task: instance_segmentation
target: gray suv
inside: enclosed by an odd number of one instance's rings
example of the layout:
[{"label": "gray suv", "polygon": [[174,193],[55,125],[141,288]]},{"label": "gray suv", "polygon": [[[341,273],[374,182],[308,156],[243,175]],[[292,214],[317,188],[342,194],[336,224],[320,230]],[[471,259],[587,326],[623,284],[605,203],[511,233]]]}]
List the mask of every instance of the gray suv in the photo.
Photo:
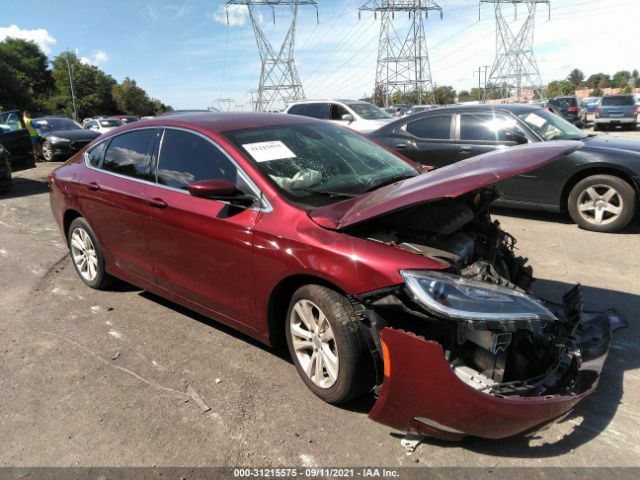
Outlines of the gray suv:
[{"label": "gray suv", "polygon": [[595,111],[594,130],[599,130],[620,125],[630,130],[635,130],[637,125],[638,109],[633,95],[628,94],[626,95],[604,95]]}]

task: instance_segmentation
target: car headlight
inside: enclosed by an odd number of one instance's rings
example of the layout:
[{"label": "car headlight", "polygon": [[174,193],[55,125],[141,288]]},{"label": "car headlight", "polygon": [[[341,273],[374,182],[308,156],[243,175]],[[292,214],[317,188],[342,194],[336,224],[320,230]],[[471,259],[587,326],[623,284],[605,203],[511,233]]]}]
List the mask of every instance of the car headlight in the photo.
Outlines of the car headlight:
[{"label": "car headlight", "polygon": [[404,270],[400,272],[407,286],[421,305],[430,312],[446,317],[457,319],[476,320],[558,320],[555,316],[540,303],[528,295],[511,289],[440,272],[430,271]]},{"label": "car headlight", "polygon": [[51,143],[65,143],[70,141],[70,140],[65,138],[52,135],[53,136],[46,137],[46,140]]}]

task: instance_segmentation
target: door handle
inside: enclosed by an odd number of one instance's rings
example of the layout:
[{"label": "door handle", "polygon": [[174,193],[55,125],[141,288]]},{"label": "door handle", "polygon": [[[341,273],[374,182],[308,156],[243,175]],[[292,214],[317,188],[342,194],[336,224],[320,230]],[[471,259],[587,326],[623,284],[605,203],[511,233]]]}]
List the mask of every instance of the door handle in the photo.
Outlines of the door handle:
[{"label": "door handle", "polygon": [[167,203],[161,199],[156,197],[157,198],[153,198],[147,199],[147,204],[153,207],[158,208],[165,208],[167,207]]},{"label": "door handle", "polygon": [[96,191],[100,190],[100,185],[95,182],[89,182],[91,183],[87,184],[87,188],[92,191]]},{"label": "door handle", "polygon": [[404,143],[399,143],[395,145],[395,148],[400,150],[401,149],[406,149],[407,147],[408,146]]},{"label": "door handle", "polygon": [[470,146],[460,146],[459,149],[462,152],[468,152],[472,150],[472,147]]}]

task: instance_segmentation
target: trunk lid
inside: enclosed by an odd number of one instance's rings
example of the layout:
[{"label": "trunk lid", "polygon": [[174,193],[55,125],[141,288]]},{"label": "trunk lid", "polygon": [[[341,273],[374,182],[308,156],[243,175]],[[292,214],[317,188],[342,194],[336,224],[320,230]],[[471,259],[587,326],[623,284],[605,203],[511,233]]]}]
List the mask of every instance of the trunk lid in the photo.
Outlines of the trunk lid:
[{"label": "trunk lid", "polygon": [[456,163],[421,175],[386,186],[360,196],[310,210],[309,215],[318,224],[326,228],[339,230],[368,220],[423,203],[443,198],[452,198],[494,183],[538,168],[561,156],[566,155],[580,148],[583,144],[577,141],[548,141],[530,145],[516,146],[474,157]]}]

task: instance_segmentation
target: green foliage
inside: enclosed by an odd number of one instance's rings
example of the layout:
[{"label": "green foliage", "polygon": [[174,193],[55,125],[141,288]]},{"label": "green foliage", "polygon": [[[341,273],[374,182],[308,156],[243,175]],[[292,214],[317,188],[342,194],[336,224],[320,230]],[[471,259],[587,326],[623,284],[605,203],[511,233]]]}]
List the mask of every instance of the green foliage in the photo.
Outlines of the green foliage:
[{"label": "green foliage", "polygon": [[593,74],[589,76],[585,83],[588,88],[606,88],[610,87],[611,80],[609,75],[602,73],[596,73],[598,74]]},{"label": "green foliage", "polygon": [[455,103],[456,95],[456,90],[452,86],[444,85],[435,88],[433,92],[434,99],[436,104],[442,105]]},{"label": "green foliage", "polygon": [[629,81],[632,76],[631,72],[624,70],[623,71],[619,71],[614,74],[611,82],[613,87],[618,88],[624,88],[629,86]]},{"label": "green foliage", "polygon": [[571,82],[567,80],[557,80],[549,83],[547,87],[547,96],[550,97],[560,96],[567,95],[574,95],[575,91],[575,85]]},{"label": "green foliage", "polygon": [[569,74],[567,78],[567,81],[574,85],[576,88],[580,86],[581,86],[585,79],[585,77],[584,73],[580,70],[576,68],[569,73]]},{"label": "green foliage", "polygon": [[95,66],[82,63],[73,53],[59,55],[52,60],[50,70],[48,58],[34,42],[9,38],[0,43],[0,109],[18,108],[31,110],[38,113],[55,113],[73,117],[73,105],[70,84],[69,64],[73,81],[79,119],[100,114],[114,114],[153,115],[173,109],[156,99],[151,99],[143,89],[137,86],[134,80],[126,78],[121,85],[112,77]]},{"label": "green foliage", "polygon": [[12,108],[19,108],[37,111],[42,109],[44,100],[52,86],[52,80],[51,73],[48,68],[48,59],[34,42],[21,39],[8,38],[0,43],[0,87],[0,107],[5,109]]}]

